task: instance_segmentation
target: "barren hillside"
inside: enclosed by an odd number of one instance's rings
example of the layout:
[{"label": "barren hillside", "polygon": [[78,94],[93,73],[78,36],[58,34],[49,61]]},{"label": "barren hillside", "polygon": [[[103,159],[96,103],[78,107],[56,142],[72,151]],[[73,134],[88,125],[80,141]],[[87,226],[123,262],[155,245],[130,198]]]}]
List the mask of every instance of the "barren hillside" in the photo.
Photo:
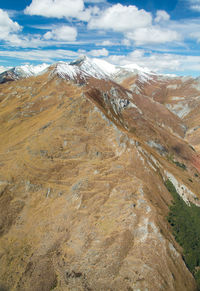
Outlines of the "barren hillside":
[{"label": "barren hillside", "polygon": [[[164,184],[170,178],[181,198],[188,204],[193,203],[199,206],[200,164],[198,135],[192,133],[198,125],[199,88],[192,86],[197,81],[166,78],[155,76],[150,80],[141,80],[137,74],[116,73],[112,78],[100,72],[86,75],[87,67],[83,59],[83,63],[74,63],[75,68],[72,75],[63,64],[53,65],[40,75],[11,81],[7,79],[0,87],[0,275],[0,289],[5,290],[32,291],[99,290],[147,290],[151,291],[162,290],[196,290],[196,283],[183,258],[183,250],[174,238],[171,227],[166,218],[173,198]],[[178,106],[189,107],[187,116],[177,111]]]}]

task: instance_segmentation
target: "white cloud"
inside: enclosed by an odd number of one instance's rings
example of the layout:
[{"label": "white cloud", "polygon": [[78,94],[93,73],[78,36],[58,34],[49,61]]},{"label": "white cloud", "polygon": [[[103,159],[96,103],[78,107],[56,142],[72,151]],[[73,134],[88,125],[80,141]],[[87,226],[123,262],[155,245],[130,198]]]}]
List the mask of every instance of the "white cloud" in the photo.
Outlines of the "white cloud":
[{"label": "white cloud", "polygon": [[44,39],[49,40],[51,39],[63,41],[75,41],[77,37],[77,29],[73,27],[67,26],[62,26],[51,30],[44,34]]},{"label": "white cloud", "polygon": [[89,20],[88,27],[89,29],[93,29],[112,30],[116,32],[120,32],[124,34],[125,38],[121,43],[123,45],[130,46],[131,42],[129,41],[134,41],[134,45],[157,44],[161,44],[181,41],[182,37],[180,33],[173,29],[169,29],[168,27],[170,24],[170,16],[166,11],[162,10],[157,10],[156,16],[154,20],[157,25],[152,25],[152,15],[143,9],[139,10],[136,6],[131,5],[127,6],[123,6],[122,4],[116,4],[100,12],[98,16],[94,17],[94,16]]},{"label": "white cloud", "polygon": [[131,41],[128,39],[123,39],[121,42],[122,45],[127,46],[131,46]]},{"label": "white cloud", "polygon": [[199,12],[200,12],[200,5],[193,5],[192,4],[191,9],[196,11]]},{"label": "white cloud", "polygon": [[190,8],[190,9],[195,11],[200,12],[200,0],[189,0]]},{"label": "white cloud", "polygon": [[72,44],[81,45],[87,43],[85,40],[85,42],[77,41],[76,39],[77,33],[76,28],[70,27],[62,29],[62,27],[55,27],[50,31],[43,35],[39,34],[29,34],[25,35],[21,34],[10,34],[7,38],[6,43],[7,47],[9,45],[10,47],[31,48],[37,48],[55,46],[60,46],[68,44]]},{"label": "white cloud", "polygon": [[104,46],[112,46],[114,43],[113,42],[109,40],[106,40],[102,42],[101,45]]},{"label": "white cloud", "polygon": [[0,39],[6,41],[11,41],[13,35],[21,30],[21,26],[16,22],[13,22],[11,18],[9,16],[7,12],[1,9],[0,10]]},{"label": "white cloud", "polygon": [[88,3],[105,3],[108,1],[104,0],[86,0],[83,2]]},{"label": "white cloud", "polygon": [[[135,50],[127,55],[113,55],[105,56],[108,54],[103,49],[102,53],[104,52],[105,60],[112,63],[116,65],[125,65],[133,63],[138,65],[142,67],[146,67],[153,71],[160,72],[160,73],[169,72],[173,73],[176,72],[183,72],[183,75],[185,75],[187,71],[194,71],[199,72],[200,64],[200,56],[183,55],[163,53],[153,53],[148,51],[142,50]],[[94,51],[87,52],[84,50],[80,50],[76,52],[68,50],[63,50],[60,49],[56,50],[39,50],[19,51],[15,50],[11,51],[0,50],[0,57],[7,57],[28,61],[38,61],[52,63],[58,60],[67,60],[65,61],[73,60],[77,58],[82,54],[86,54],[90,56],[97,56],[97,53],[94,53]],[[103,56],[103,54],[100,54],[98,56]]]},{"label": "white cloud", "polygon": [[109,54],[108,50],[104,48],[97,50],[91,50],[88,54],[93,57],[108,56]]},{"label": "white cloud", "polygon": [[59,50],[37,50],[19,51],[15,50],[11,51],[7,51],[3,50],[0,51],[0,56],[6,57],[10,57],[15,59],[19,59],[32,61],[51,62],[55,62],[55,60],[73,59],[78,57],[79,55],[78,53],[73,51],[67,50],[57,49]]},{"label": "white cloud", "polygon": [[200,56],[183,55],[163,53],[159,54],[160,53],[150,53],[143,50],[136,50],[127,55],[110,55],[106,60],[116,65],[125,65],[133,63],[138,65],[142,67],[145,67],[153,71],[162,73],[167,72],[183,72],[184,76],[186,71],[193,71],[200,72]]},{"label": "white cloud", "polygon": [[104,41],[96,43],[96,46],[116,46],[121,44],[119,42],[115,42],[108,40],[104,40]]},{"label": "white cloud", "polygon": [[200,31],[194,31],[196,32],[192,32],[190,35],[192,38],[196,39],[199,44],[200,40]]},{"label": "white cloud", "polygon": [[156,23],[168,21],[170,19],[170,15],[165,11],[163,10],[159,10],[156,12],[156,16],[155,21]]},{"label": "white cloud", "polygon": [[135,45],[152,44],[160,44],[169,42],[180,41],[182,36],[175,31],[170,30],[161,28],[158,26],[150,26],[152,27],[139,28],[133,31],[126,34],[127,38],[132,40],[137,44]]},{"label": "white cloud", "polygon": [[78,52],[73,51],[69,50],[58,49],[52,50],[43,50],[37,49],[22,51],[14,50],[10,51],[0,50],[0,57],[7,57],[29,61],[38,61],[52,63],[56,61],[63,60],[73,60],[77,58],[82,54],[87,55],[93,57],[98,57],[102,56],[107,57],[109,53],[105,48],[101,48],[103,49],[96,50],[92,50],[88,52],[84,50],[78,50]]},{"label": "white cloud", "polygon": [[167,23],[167,27],[169,30],[173,30],[177,32],[180,36],[181,34],[183,39],[184,37],[186,45],[187,45],[187,40],[194,40],[194,39],[198,42],[199,42],[200,36],[199,30],[200,24],[200,19],[198,18],[188,18],[190,19],[185,19],[181,21],[170,21]]},{"label": "white cloud", "polygon": [[9,70],[11,67],[8,67],[0,66],[0,74],[4,72],[5,71]]},{"label": "white cloud", "polygon": [[84,7],[84,1],[82,0],[32,0],[31,4],[24,10],[25,13],[31,15],[37,15],[46,17],[65,18],[71,18],[69,17],[76,18],[82,20],[87,21],[90,17],[91,12],[90,9],[85,10]]},{"label": "white cloud", "polygon": [[120,4],[116,4],[106,9],[99,14],[99,16],[93,17],[91,19],[88,24],[88,28],[91,29],[103,29],[116,31],[121,32],[131,31],[132,30],[141,27],[145,27],[149,25],[151,25],[152,19],[151,13],[149,13],[142,9],[140,10],[135,6],[131,5],[127,6],[124,6]]}]

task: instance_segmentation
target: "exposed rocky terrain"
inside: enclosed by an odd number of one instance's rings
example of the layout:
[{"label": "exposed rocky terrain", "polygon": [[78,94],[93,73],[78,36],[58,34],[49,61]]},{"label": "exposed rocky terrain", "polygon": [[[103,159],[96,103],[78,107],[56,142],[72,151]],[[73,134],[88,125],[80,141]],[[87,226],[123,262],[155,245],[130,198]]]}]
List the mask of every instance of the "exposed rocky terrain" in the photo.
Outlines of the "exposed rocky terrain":
[{"label": "exposed rocky terrain", "polygon": [[131,67],[118,68],[84,58],[70,64],[58,63],[31,75],[18,75],[7,79],[5,71],[0,77],[0,120],[0,290],[33,291],[64,290],[129,290],[147,290],[151,291],[162,290],[197,290],[196,284],[193,276],[187,268],[182,255],[182,249],[175,240],[166,218],[172,198],[164,184],[168,178],[172,181],[178,193],[187,204],[193,203],[199,206],[200,164],[200,140],[199,109],[200,84],[198,79],[171,77],[158,75]]}]

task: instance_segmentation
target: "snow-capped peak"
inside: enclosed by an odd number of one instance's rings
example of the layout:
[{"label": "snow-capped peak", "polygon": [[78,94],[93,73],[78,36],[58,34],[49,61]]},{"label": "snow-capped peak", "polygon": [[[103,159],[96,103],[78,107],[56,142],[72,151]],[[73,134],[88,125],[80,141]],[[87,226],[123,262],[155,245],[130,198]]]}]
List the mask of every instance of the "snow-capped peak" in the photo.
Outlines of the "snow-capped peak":
[{"label": "snow-capped peak", "polygon": [[104,60],[95,58],[91,59],[85,56],[83,56],[78,59],[74,61],[69,63],[63,62],[57,62],[54,73],[56,73],[63,78],[76,79],[80,78],[81,79],[86,79],[87,77],[91,77],[99,79],[115,79],[117,74],[119,78],[120,73],[129,72],[138,75],[141,82],[145,82],[151,80],[155,74],[147,68],[143,68],[135,64],[133,64],[122,66],[116,66],[111,64]]},{"label": "snow-capped peak", "polygon": [[26,65],[18,66],[14,68],[14,73],[21,77],[26,77],[35,76],[40,74],[44,71],[50,66],[44,63],[43,64],[37,65],[36,66],[30,65]]},{"label": "snow-capped peak", "polygon": [[79,76],[82,80],[88,77],[92,77],[100,79],[106,79],[110,77],[111,73],[113,73],[116,71],[115,66],[110,64],[105,61],[96,59],[91,59],[85,56],[82,57],[70,63],[62,62],[58,62],[56,66],[55,72],[60,76],[64,78],[68,77],[71,79],[77,79]]},{"label": "snow-capped peak", "polygon": [[0,74],[0,84],[5,82],[18,80],[23,78],[27,78],[32,76],[36,76],[45,72],[45,70],[50,66],[46,64],[42,64],[40,65],[35,65],[37,66],[31,65],[26,65],[18,66],[13,68],[9,68],[1,73]]},{"label": "snow-capped peak", "polygon": [[[104,60],[95,58],[93,59],[83,56],[76,60],[69,63],[61,61],[52,66],[53,69],[52,73],[58,75],[63,78],[75,80],[85,80],[91,77],[98,79],[105,79],[116,80],[116,78],[124,78],[124,76],[132,74],[138,75],[140,82],[147,82],[152,79],[156,74],[147,68],[143,68],[135,64],[131,64],[122,66],[117,66],[110,63]],[[26,65],[18,66],[14,68],[8,70],[0,74],[0,83],[38,75],[43,73],[50,66],[46,64],[42,64],[40,65]]]},{"label": "snow-capped peak", "polygon": [[95,58],[94,57],[93,61],[100,69],[101,67],[102,72],[103,70],[105,74],[109,75],[113,75],[117,73],[120,69],[121,68],[117,67],[114,65],[104,60]]},{"label": "snow-capped peak", "polygon": [[129,65],[125,65],[121,67],[123,69],[127,71],[132,72],[138,75],[140,79],[141,82],[145,82],[151,80],[152,80],[153,74],[155,77],[156,73],[153,72],[147,68],[141,67],[139,65],[135,64],[127,64]]}]

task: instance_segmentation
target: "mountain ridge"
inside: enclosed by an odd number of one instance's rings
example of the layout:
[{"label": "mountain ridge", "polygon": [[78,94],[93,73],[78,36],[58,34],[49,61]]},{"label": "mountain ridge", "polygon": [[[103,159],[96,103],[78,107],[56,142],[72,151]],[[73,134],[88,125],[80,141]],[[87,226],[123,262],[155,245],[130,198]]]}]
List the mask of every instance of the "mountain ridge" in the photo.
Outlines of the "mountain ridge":
[{"label": "mountain ridge", "polygon": [[[76,74],[70,78],[68,74],[58,74],[56,65],[52,65],[43,74],[0,84],[0,154],[1,158],[0,177],[0,254],[1,261],[0,278],[0,286],[5,289],[34,291],[39,290],[139,290],[196,290],[197,286],[183,259],[183,251],[174,238],[167,217],[173,199],[164,185],[168,179],[172,182],[180,198],[188,204],[200,205],[199,186],[200,169],[199,132],[198,124],[200,117],[198,113],[199,100],[198,80],[161,77],[153,74],[153,78],[142,79],[133,72],[117,74],[115,80],[104,75],[93,72],[94,67],[89,72],[80,59],[73,71],[68,63],[67,69]],[[173,107],[188,101],[191,110],[184,116],[179,116],[167,108],[168,103]],[[195,118],[191,116],[194,109],[196,113]]]},{"label": "mountain ridge", "polygon": [[[54,66],[52,67],[57,67],[61,66],[60,73],[67,74],[72,78],[76,76],[76,74],[81,73],[76,69],[78,68],[83,71],[85,75],[91,76],[99,78],[104,77],[111,77],[118,73],[121,70],[127,71],[133,73],[138,74],[145,80],[151,77],[149,75],[156,75],[156,73],[152,72],[147,68],[143,68],[135,64],[120,66],[113,65],[105,60],[94,58],[88,58],[87,56],[83,56],[71,62],[65,62],[61,61],[56,63],[52,65],[43,64],[34,66],[32,65],[26,65],[18,66],[8,70],[6,70],[0,74],[0,80],[1,84],[4,75],[10,73],[16,74],[16,79],[30,77],[39,74],[43,72],[49,67]],[[12,80],[15,80],[14,76]]]}]

